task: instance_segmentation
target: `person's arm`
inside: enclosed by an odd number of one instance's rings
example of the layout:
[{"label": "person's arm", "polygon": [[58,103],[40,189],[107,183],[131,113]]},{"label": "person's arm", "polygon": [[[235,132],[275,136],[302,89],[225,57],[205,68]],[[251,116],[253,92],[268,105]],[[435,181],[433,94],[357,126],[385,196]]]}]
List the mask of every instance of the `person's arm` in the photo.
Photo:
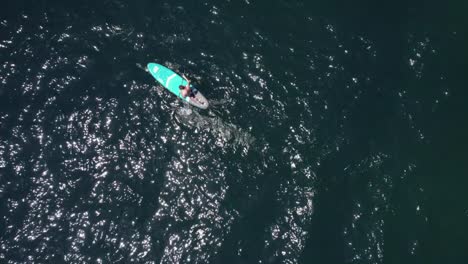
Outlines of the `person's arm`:
[{"label": "person's arm", "polygon": [[187,81],[187,83],[186,87],[189,87],[190,89],[190,82],[191,82],[184,74],[182,75],[185,80]]}]

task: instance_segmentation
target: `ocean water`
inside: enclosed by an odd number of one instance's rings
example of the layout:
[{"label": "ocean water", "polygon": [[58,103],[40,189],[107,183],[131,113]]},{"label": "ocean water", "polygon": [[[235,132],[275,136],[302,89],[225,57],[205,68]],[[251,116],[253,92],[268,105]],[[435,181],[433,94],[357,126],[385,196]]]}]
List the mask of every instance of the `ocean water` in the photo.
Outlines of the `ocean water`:
[{"label": "ocean water", "polygon": [[[7,1],[0,10],[0,263],[403,263],[465,263],[468,258],[468,165],[467,160],[468,110],[466,106],[468,57],[467,4],[461,1],[439,2],[312,1],[280,0],[204,1]],[[158,62],[190,77],[212,104],[209,110],[200,110],[186,105],[155,82],[145,69],[147,62]]]}]

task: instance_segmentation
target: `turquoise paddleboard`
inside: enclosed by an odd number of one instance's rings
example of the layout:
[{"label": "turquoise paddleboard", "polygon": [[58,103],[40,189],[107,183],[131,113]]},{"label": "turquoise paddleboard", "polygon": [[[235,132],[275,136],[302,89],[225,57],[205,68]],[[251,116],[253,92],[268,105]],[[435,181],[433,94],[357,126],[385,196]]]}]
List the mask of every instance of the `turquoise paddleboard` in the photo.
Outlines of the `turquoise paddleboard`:
[{"label": "turquoise paddleboard", "polygon": [[206,98],[197,90],[191,84],[190,87],[194,92],[194,96],[188,96],[184,98],[181,94],[179,86],[181,85],[185,86],[188,82],[186,80],[171,70],[164,66],[156,63],[148,63],[147,68],[151,74],[161,85],[184,101],[185,101],[192,105],[202,109],[208,109],[209,104]]}]

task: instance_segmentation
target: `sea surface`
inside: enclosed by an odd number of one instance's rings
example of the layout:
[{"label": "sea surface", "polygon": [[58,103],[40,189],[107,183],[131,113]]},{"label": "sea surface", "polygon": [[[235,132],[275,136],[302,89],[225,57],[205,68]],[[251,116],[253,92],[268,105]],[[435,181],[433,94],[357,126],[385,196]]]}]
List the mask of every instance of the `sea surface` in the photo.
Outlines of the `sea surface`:
[{"label": "sea surface", "polygon": [[[385,263],[467,263],[468,255],[468,81],[468,1],[317,1],[281,0],[127,1],[3,1],[0,11],[0,263],[310,263],[338,264]],[[190,77],[212,105],[207,111],[187,106],[155,82],[146,69],[147,62],[157,62]]]}]

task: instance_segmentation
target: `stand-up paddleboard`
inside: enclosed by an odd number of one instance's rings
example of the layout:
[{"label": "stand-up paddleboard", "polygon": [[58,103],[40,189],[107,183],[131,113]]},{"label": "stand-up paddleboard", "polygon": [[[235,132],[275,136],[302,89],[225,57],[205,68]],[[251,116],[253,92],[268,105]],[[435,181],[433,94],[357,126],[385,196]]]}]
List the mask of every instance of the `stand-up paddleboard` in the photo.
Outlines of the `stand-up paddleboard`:
[{"label": "stand-up paddleboard", "polygon": [[191,84],[190,86],[194,94],[194,97],[188,96],[184,98],[181,94],[179,86],[181,85],[185,86],[188,82],[186,80],[171,70],[162,65],[154,63],[148,63],[147,68],[154,78],[163,86],[181,99],[187,102],[192,105],[202,109],[207,109],[209,105],[208,100],[195,88]]}]

